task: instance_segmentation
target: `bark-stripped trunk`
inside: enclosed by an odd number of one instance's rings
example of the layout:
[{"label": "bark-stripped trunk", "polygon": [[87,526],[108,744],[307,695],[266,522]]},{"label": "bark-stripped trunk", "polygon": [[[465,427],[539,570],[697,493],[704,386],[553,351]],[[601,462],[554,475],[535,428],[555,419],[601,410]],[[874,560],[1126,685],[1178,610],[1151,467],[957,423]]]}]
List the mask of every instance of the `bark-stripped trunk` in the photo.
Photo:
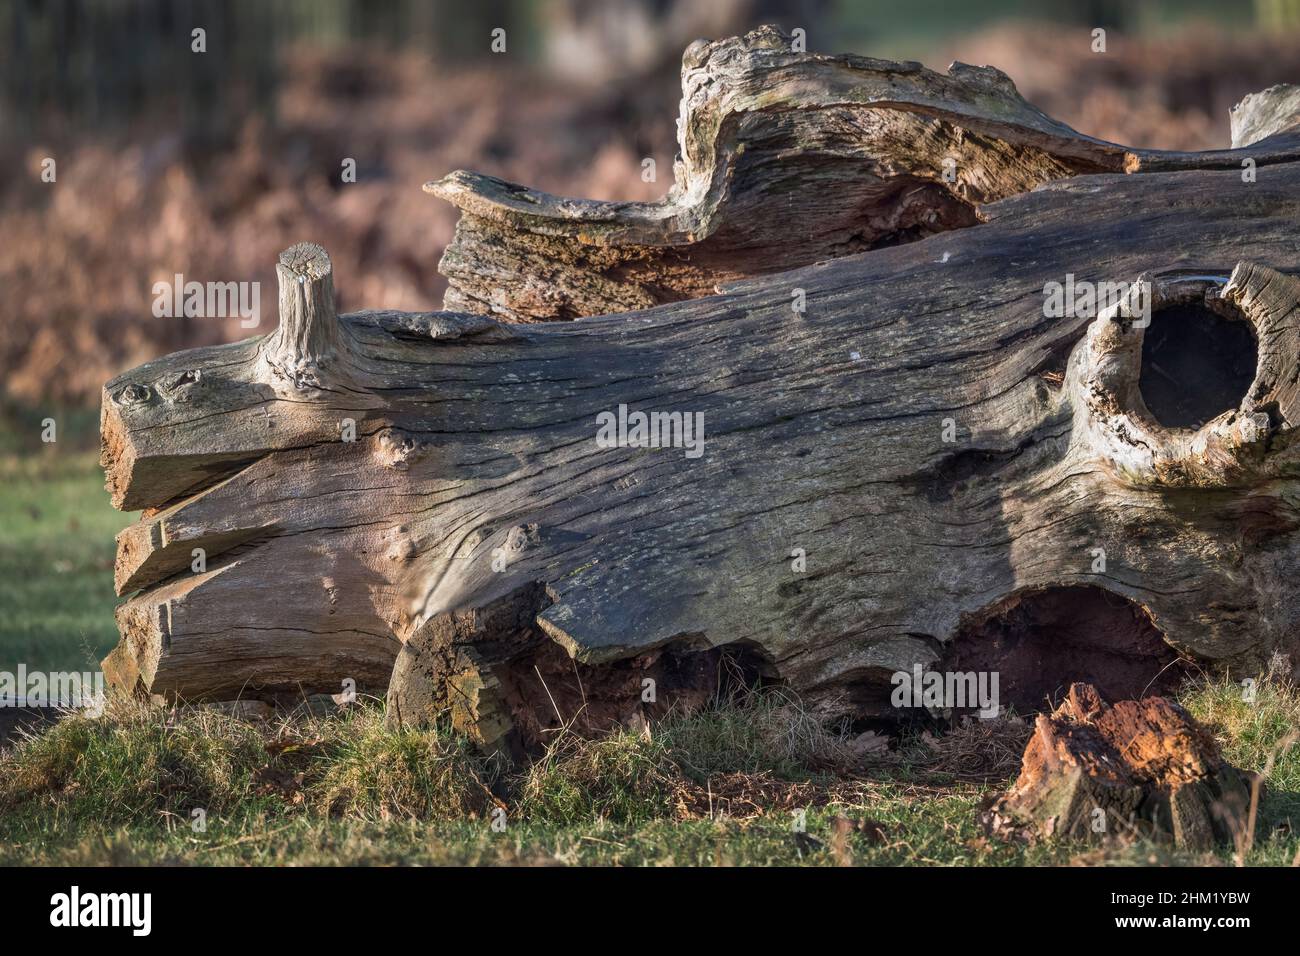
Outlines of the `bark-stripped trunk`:
[{"label": "bark-stripped trunk", "polygon": [[[512,324],[460,312],[334,314],[328,258],[311,246],[281,257],[281,329],[264,339],[174,354],[125,373],[104,388],[104,462],[116,506],[146,511],[118,540],[121,643],[105,663],[111,680],[141,692],[213,699],[389,686],[394,717],[418,721],[444,706],[487,745],[515,744],[579,713],[588,724],[628,720],[703,698],[722,672],[788,682],[828,718],[888,712],[892,673],[937,664],[1003,671],[1002,701],[1030,705],[1080,679],[1115,697],[1162,688],[1182,657],[1252,668],[1294,643],[1300,607],[1285,583],[1300,570],[1294,425],[1300,418],[1300,285],[1293,225],[1300,210],[1300,147],[1280,89],[1246,100],[1233,122],[1254,144],[1210,154],[1160,154],[1091,141],[1032,110],[997,71],[960,67],[945,78],[908,64],[789,54],[771,30],[687,50],[679,185],[661,205],[572,203],[458,173],[437,187],[468,211],[445,263],[454,283],[448,301],[521,321],[668,302],[654,309],[569,323]],[[1149,329],[1111,310],[1097,317],[1045,317],[1044,283],[1149,279],[1157,311]],[[703,448],[604,446],[598,416],[623,409],[703,419]],[[1248,330],[1249,356],[1219,351],[1220,325]],[[1184,332],[1205,333],[1211,355],[1198,379],[1176,379],[1204,358]],[[957,183],[943,182],[945,150],[958,150]],[[946,229],[923,240],[851,256],[843,254]],[[1208,413],[1192,397],[1233,397]],[[1257,181],[1243,182],[1242,159],[1254,160]],[[1168,352],[1144,356],[1147,335]]]}]

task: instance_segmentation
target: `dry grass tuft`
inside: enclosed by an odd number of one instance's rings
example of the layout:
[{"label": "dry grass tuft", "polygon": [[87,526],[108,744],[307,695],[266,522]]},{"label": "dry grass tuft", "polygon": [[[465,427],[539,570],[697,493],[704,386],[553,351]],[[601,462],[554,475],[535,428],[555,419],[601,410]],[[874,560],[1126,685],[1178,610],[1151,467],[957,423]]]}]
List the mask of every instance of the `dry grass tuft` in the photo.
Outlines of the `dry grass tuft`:
[{"label": "dry grass tuft", "polygon": [[[443,727],[415,730],[386,728],[381,707],[347,708],[340,717],[322,723],[330,737],[317,737],[309,746],[317,752],[304,773],[303,798],[308,807],[329,815],[384,822],[393,819],[478,819],[500,803],[488,786],[495,775],[467,739]],[[281,751],[282,761],[291,751]]]},{"label": "dry grass tuft", "polygon": [[944,775],[957,780],[985,783],[1005,780],[1019,770],[1023,753],[1032,733],[1032,723],[1013,714],[987,719],[964,717],[946,733],[937,737],[926,734],[917,742],[924,751],[917,762],[927,772]]},{"label": "dry grass tuft", "polygon": [[715,774],[736,773],[767,774],[786,779],[807,779],[810,775],[852,772],[862,761],[848,733],[827,727],[804,707],[797,695],[783,688],[766,688],[747,691],[715,707],[687,715],[670,715],[654,729],[674,760],[692,780],[700,782]]}]

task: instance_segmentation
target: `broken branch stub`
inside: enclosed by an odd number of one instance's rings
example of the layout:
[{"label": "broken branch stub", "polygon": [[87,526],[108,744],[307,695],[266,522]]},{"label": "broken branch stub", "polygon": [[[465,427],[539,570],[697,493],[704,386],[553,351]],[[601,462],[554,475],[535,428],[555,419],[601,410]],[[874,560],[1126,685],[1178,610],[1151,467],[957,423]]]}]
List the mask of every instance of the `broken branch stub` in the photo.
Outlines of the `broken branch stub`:
[{"label": "broken branch stub", "polygon": [[[1233,405],[1194,429],[1161,423],[1150,409],[1141,389],[1144,377],[1170,376],[1144,346],[1153,329],[1112,309],[1094,321],[1069,375],[1069,387],[1075,391],[1080,427],[1092,431],[1092,439],[1119,480],[1135,486],[1210,488],[1247,485],[1300,474],[1290,423],[1300,421],[1300,394],[1294,380],[1300,365],[1300,312],[1300,280],[1255,263],[1239,262],[1225,278],[1190,275],[1144,275],[1136,281],[1151,288],[1151,313],[1192,305],[1249,331],[1250,365],[1256,370],[1233,397]],[[1230,356],[1206,355],[1195,386],[1203,391],[1214,387]],[[1172,360],[1177,341],[1160,343]],[[1186,313],[1179,318],[1187,326],[1193,319]]]},{"label": "broken branch stub", "polygon": [[[699,697],[737,659],[741,673],[787,684],[824,718],[887,716],[892,674],[998,657],[971,652],[982,641],[1034,658],[1005,672],[1034,677],[1004,698],[1033,703],[1087,669],[1100,690],[1151,686],[1175,655],[1250,670],[1297,646],[1300,603],[1282,584],[1300,573],[1293,442],[1300,360],[1295,323],[1300,151],[1247,184],[1234,154],[1191,155],[1182,171],[1068,177],[978,209],[978,225],[735,284],[719,295],[573,323],[506,324],[478,314],[359,312],[326,323],[324,272],[287,263],[285,317],[275,336],[163,357],[117,377],[104,388],[104,464],[117,506],[146,511],[118,540],[119,645],[104,667],[118,686],[195,700],[387,688],[394,718],[416,722],[447,710],[485,745],[512,746],[587,713],[593,724],[630,720]],[[1253,375],[1198,429],[1161,424],[1145,405],[1143,379],[1168,367],[1142,350],[1155,340],[1104,313],[1047,314],[1044,280],[1130,281],[1147,274],[1168,291],[1155,308],[1161,330],[1187,331],[1176,309],[1211,306],[1252,329]],[[850,99],[861,72],[853,63],[802,58],[764,47],[760,57],[787,86]],[[965,75],[934,89],[919,116],[971,114],[1002,81]],[[719,137],[732,156],[761,154],[770,117],[723,111]],[[1021,110],[1026,133],[1009,143],[987,127],[980,148],[1008,157],[1027,144],[1044,150],[1054,123]],[[603,432],[602,420],[653,413],[669,426],[657,444]],[[749,168],[753,197],[803,195],[772,163]],[[570,275],[568,258],[519,262],[520,281]],[[845,167],[832,164],[818,189],[833,206]],[[835,142],[850,145],[873,126],[845,122]],[[731,41],[691,56],[727,61]],[[675,273],[664,256],[644,266],[666,280]],[[936,103],[956,83],[970,100]],[[791,311],[791,289],[805,291],[806,311]],[[501,260],[476,259],[487,283]],[[898,67],[900,91],[920,70]],[[356,441],[342,439],[342,420],[353,419]],[[1079,621],[1105,623],[1104,641]]]},{"label": "broken branch stub", "polygon": [[259,363],[266,378],[298,391],[326,388],[350,380],[350,349],[346,330],[338,320],[335,310],[332,264],[326,251],[317,243],[301,242],[282,252],[276,265],[280,325],[264,341],[259,352]]}]

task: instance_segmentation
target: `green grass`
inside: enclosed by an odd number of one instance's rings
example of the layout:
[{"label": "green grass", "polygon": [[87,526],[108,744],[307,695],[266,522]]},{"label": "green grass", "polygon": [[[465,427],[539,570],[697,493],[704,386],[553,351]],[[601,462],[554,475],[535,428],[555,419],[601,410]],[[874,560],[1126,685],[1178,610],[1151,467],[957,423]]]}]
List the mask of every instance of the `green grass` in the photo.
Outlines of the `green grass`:
[{"label": "green grass", "polygon": [[[376,702],[327,717],[298,717],[275,723],[250,723],[207,709],[164,710],[119,705],[104,719],[74,715],[0,759],[0,863],[448,863],[755,864],[918,863],[985,864],[1050,859],[1052,855],[1019,847],[981,845],[973,815],[983,789],[972,785],[922,786],[906,779],[840,782],[833,787],[806,782],[827,779],[812,767],[786,766],[805,783],[743,773],[759,752],[753,747],[733,761],[721,761],[716,750],[694,755],[687,750],[704,723],[733,727],[751,713],[759,724],[770,706],[761,699],[698,717],[669,744],[670,719],[663,735],[622,732],[592,742],[565,735],[533,766],[510,774],[476,754],[446,729],[392,733],[383,727],[382,707]],[[872,819],[879,829],[834,838],[835,817]],[[718,772],[697,783],[683,766],[713,761]],[[203,809],[207,828],[197,833],[191,825],[195,808]],[[755,800],[735,801],[736,774]],[[806,812],[804,832],[796,832],[794,810]],[[778,759],[781,742],[772,740],[770,756]]]},{"label": "green grass", "polygon": [[[481,756],[446,728],[394,732],[384,727],[382,703],[371,701],[331,715],[290,715],[275,721],[250,722],[210,709],[116,705],[103,719],[74,715],[0,757],[0,864],[387,864],[847,865],[1234,864],[1233,850],[1195,857],[1152,844],[1098,849],[1054,840],[1032,846],[987,841],[980,833],[976,817],[986,795],[1006,787],[1011,775],[980,784],[946,778],[917,757],[887,761],[846,774],[825,769],[841,758],[841,739],[817,730],[792,749],[790,734],[777,732],[789,699],[761,695],[687,718],[671,717],[643,732],[622,731],[594,741],[564,734],[532,766],[511,770]],[[1260,811],[1256,843],[1242,862],[1251,865],[1290,865],[1300,850],[1295,784],[1300,778],[1300,753],[1284,747],[1300,713],[1300,692],[1276,678],[1248,705],[1232,683],[1206,682],[1189,690],[1184,701],[1214,729],[1230,758],[1249,769],[1272,768]],[[191,826],[196,808],[204,811],[205,829]]]},{"label": "green grass", "polygon": [[116,602],[113,590],[114,535],[134,517],[112,510],[94,453],[54,451],[54,444],[47,453],[0,457],[0,594],[0,670],[13,670],[22,662],[31,670],[96,670],[99,661],[116,643],[117,635],[112,613]]},{"label": "green grass", "polygon": [[1240,685],[1227,680],[1204,679],[1183,693],[1183,701],[1192,715],[1214,729],[1226,760],[1239,767],[1267,773],[1267,781],[1259,812],[1259,830],[1266,842],[1260,853],[1276,864],[1300,863],[1300,689],[1281,675],[1290,667],[1283,658],[1275,659],[1273,672],[1256,685],[1254,701],[1247,701]]},{"label": "green grass", "polygon": [[[1152,845],[1102,850],[1057,842],[1028,847],[984,840],[975,822],[982,800],[1009,783],[1025,732],[980,725],[963,749],[996,755],[989,780],[977,784],[945,776],[920,738],[898,741],[890,757],[862,767],[847,740],[821,727],[782,693],[768,693],[697,714],[671,716],[642,733],[622,732],[592,742],[564,735],[531,767],[510,770],[482,758],[461,738],[445,730],[391,731],[376,701],[326,717],[297,713],[272,722],[247,722],[210,709],[168,710],[119,705],[101,720],[75,714],[48,732],[0,754],[0,864],[321,864],[916,865],[1147,864],[1177,862],[1232,864],[1232,851],[1191,859]],[[70,670],[92,667],[116,641],[111,583],[114,533],[131,519],[110,509],[93,453],[38,449],[25,457],[0,456],[0,668]],[[1235,683],[1206,679],[1183,694],[1184,704],[1213,729],[1230,761],[1245,769],[1270,771],[1248,864],[1291,864],[1300,851],[1300,748],[1288,745],[1300,724],[1300,692],[1276,674],[1259,685],[1253,704]],[[196,808],[205,813],[206,828],[192,828]]]}]

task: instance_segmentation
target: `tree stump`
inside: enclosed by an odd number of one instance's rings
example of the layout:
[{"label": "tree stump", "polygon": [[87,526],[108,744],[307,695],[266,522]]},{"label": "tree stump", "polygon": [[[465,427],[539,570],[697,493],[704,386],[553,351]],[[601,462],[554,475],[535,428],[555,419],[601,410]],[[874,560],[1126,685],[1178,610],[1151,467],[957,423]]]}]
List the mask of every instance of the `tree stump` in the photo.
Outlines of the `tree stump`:
[{"label": "tree stump", "polygon": [[1003,838],[1031,840],[1046,837],[1093,841],[1150,838],[1172,840],[1178,847],[1199,851],[1246,841],[1250,822],[1251,778],[1223,761],[1213,738],[1178,704],[1161,696],[1108,704],[1091,685],[1074,684],[1063,703],[1049,715],[1039,714],[1016,781],[980,818],[989,834]]},{"label": "tree stump", "polygon": [[[1300,418],[1300,255],[1292,228],[1300,211],[1300,148],[1291,114],[1269,90],[1240,107],[1241,148],[1194,155],[1136,150],[1085,138],[1026,105],[997,71],[957,66],[945,77],[912,64],[791,53],[776,31],[687,50],[679,183],[662,204],[584,204],[459,174],[436,188],[467,211],[447,259],[449,303],[493,313],[333,313],[332,270],[319,246],[296,247],[281,258],[281,328],[264,338],[169,355],[118,376],[103,390],[103,460],[115,506],[143,513],[118,539],[119,646],[104,663],[111,683],[137,693],[212,700],[388,689],[395,719],[419,721],[445,709],[485,744],[516,746],[580,715],[596,724],[632,720],[699,699],[733,677],[784,682],[825,719],[891,715],[891,675],[917,667],[1006,671],[1002,703],[1032,707],[1081,678],[1118,697],[1165,689],[1181,658],[1252,671],[1297,641],[1300,604],[1285,583],[1300,574],[1296,425]],[[1055,316],[1044,306],[1047,283],[1123,281],[1151,290],[1150,327],[1117,308]],[[649,306],[575,322],[529,321]],[[644,413],[656,431],[622,428]]]}]

